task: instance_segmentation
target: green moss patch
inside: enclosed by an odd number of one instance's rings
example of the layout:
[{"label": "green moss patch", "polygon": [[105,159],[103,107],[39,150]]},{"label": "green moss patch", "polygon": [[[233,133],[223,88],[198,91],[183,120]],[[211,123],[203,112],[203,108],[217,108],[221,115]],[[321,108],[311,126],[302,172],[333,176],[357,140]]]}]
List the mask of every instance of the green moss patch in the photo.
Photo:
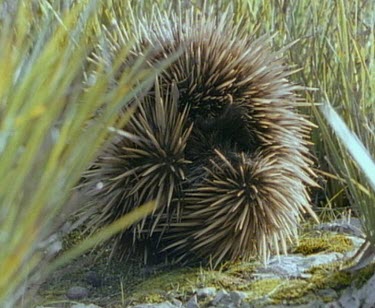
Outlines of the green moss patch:
[{"label": "green moss patch", "polygon": [[248,284],[246,290],[249,295],[249,299],[254,299],[263,297],[271,294],[275,292],[279,287],[282,283],[282,279],[260,279],[262,280],[257,280],[252,282]]},{"label": "green moss patch", "polygon": [[314,287],[322,289],[325,288],[329,288],[339,290],[351,285],[352,283],[358,288],[360,287],[371,278],[375,271],[375,264],[370,265],[354,273],[352,273],[342,270],[351,264],[348,262],[336,262],[334,263],[328,264],[320,266],[312,267],[309,272],[312,274],[312,278],[309,280],[316,286]]},{"label": "green moss patch", "polygon": [[291,279],[293,280],[282,281],[278,288],[276,292],[270,296],[274,303],[284,303],[303,304],[308,302],[316,298],[311,291],[313,289],[313,285],[309,282],[304,280],[298,279]]},{"label": "green moss patch", "polygon": [[[328,292],[329,296],[322,298],[321,293],[326,289],[335,290],[339,296],[340,291],[353,283],[358,287],[369,279],[375,270],[375,265],[367,267],[353,275],[342,270],[351,265],[347,262],[337,262],[311,268],[309,279],[287,279],[281,278],[257,279],[253,274],[260,265],[259,261],[245,262],[226,262],[217,270],[202,267],[176,268],[166,265],[146,266],[137,259],[127,262],[113,260],[109,265],[108,260],[110,251],[103,246],[98,252],[84,255],[67,267],[51,276],[47,283],[42,287],[39,293],[46,304],[56,301],[66,300],[66,292],[73,284],[89,288],[89,296],[87,303],[92,302],[110,307],[120,307],[142,303],[159,303],[176,298],[184,302],[188,300],[196,290],[200,288],[213,287],[220,290],[245,292],[249,297],[245,300],[251,304],[258,303],[275,303],[304,304],[318,299],[328,302],[334,300],[335,292]],[[331,233],[311,232],[303,235],[299,245],[294,248],[292,252],[307,254],[327,252],[344,252],[352,248],[351,240],[342,235]],[[88,271],[95,271],[103,280],[103,285],[95,288],[88,284],[85,278]],[[80,233],[76,233],[67,238],[69,244],[80,239]],[[207,307],[212,299],[208,298],[198,303],[203,307]]]},{"label": "green moss patch", "polygon": [[353,244],[351,240],[345,236],[340,234],[324,233],[320,234],[315,234],[306,236],[300,239],[299,243],[296,247],[292,249],[292,253],[300,253],[304,255],[309,255],[319,253],[337,252],[342,253],[349,251],[353,248]]},{"label": "green moss patch", "polygon": [[[151,277],[137,285],[131,296],[132,301],[136,303],[145,302],[154,303],[164,301],[170,299],[171,297],[186,300],[196,289],[208,287],[213,287],[217,289],[224,289],[228,291],[235,290],[246,290],[249,283],[249,279],[255,268],[254,263],[238,263],[227,263],[219,270],[212,270],[200,268],[177,269],[158,275]],[[148,298],[145,300],[146,294]]]},{"label": "green moss patch", "polygon": [[310,279],[305,280],[301,279],[285,280],[280,280],[280,284],[276,287],[274,292],[269,295],[271,300],[275,303],[304,304],[319,299],[328,302],[335,300],[337,298],[329,297],[323,297],[319,296],[319,290],[330,289],[340,291],[353,284],[357,287],[359,287],[373,275],[375,271],[375,264],[367,267],[353,274],[350,273],[343,270],[348,264],[347,262],[335,262],[335,263],[314,267],[309,271],[312,275]]}]

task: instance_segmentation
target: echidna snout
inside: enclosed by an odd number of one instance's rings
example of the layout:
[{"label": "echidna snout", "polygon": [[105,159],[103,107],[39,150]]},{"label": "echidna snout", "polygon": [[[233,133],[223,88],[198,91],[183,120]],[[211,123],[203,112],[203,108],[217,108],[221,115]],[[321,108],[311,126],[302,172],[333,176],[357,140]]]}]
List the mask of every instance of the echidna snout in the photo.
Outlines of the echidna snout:
[{"label": "echidna snout", "polygon": [[255,132],[251,132],[245,114],[246,114],[246,110],[240,106],[228,105],[220,116],[204,118],[203,116],[197,116],[194,121],[194,123],[196,130],[200,130],[204,136],[211,136],[211,146],[214,148],[227,148],[236,149],[236,151],[249,151],[256,150],[258,143]]}]

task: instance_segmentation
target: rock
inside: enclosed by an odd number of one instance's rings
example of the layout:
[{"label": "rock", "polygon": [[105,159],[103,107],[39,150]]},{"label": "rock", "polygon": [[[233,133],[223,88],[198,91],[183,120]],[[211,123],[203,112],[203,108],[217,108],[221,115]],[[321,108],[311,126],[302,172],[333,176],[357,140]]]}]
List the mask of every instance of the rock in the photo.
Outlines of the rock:
[{"label": "rock", "polygon": [[195,296],[192,296],[188,302],[186,303],[185,307],[188,308],[198,308],[200,307],[197,300],[197,295],[193,295]]},{"label": "rock", "polygon": [[[292,305],[292,306],[287,304],[269,305],[263,307],[266,308],[292,308],[290,307],[297,308],[326,308],[331,306],[327,306],[326,304],[319,300],[315,300],[307,304],[297,305]],[[341,308],[352,308],[350,307],[339,307]],[[338,307],[330,307],[332,308],[338,308]]]},{"label": "rock", "polygon": [[70,307],[71,308],[101,308],[101,307],[94,304],[90,304],[86,305],[87,304],[78,303],[80,304],[76,304]]},{"label": "rock", "polygon": [[216,295],[213,301],[212,302],[213,305],[215,306],[219,304],[227,304],[231,303],[231,298],[228,292],[224,290],[220,290]]},{"label": "rock", "polygon": [[75,287],[71,287],[67,292],[67,297],[72,300],[77,300],[82,299],[88,296],[89,292],[87,288],[82,287],[78,286],[73,286]]},{"label": "rock", "polygon": [[180,308],[182,307],[182,302],[176,299],[172,299],[171,302],[172,300],[172,304]]},{"label": "rock", "polygon": [[366,284],[361,290],[361,295],[364,300],[363,301],[363,308],[370,308],[375,306],[375,291],[374,293],[375,287],[375,274]]},{"label": "rock", "polygon": [[330,301],[334,300],[338,298],[338,296],[337,292],[333,289],[323,289],[319,290],[316,290],[317,295],[325,301]]},{"label": "rock", "polygon": [[198,289],[196,290],[196,294],[198,298],[202,298],[213,297],[216,293],[216,288],[212,287],[206,287],[208,288],[204,288]]},{"label": "rock", "polygon": [[258,268],[255,274],[258,278],[308,278],[308,276],[305,272],[314,266],[317,266],[334,262],[343,258],[343,256],[341,253],[334,252],[330,253],[325,253],[306,256],[300,255],[299,254],[275,257],[271,258],[269,264],[266,266]]},{"label": "rock", "polygon": [[357,308],[361,307],[360,299],[358,295],[359,295],[357,289],[353,287],[348,287],[344,292],[340,298],[338,302],[333,303],[333,305],[329,307],[344,307]]},{"label": "rock", "polygon": [[229,293],[231,299],[234,305],[240,306],[240,305],[244,299],[248,297],[248,295],[246,293],[238,291],[233,291]]},{"label": "rock", "polygon": [[332,232],[343,233],[351,235],[358,237],[363,237],[363,233],[362,230],[355,225],[344,221],[334,221],[336,222],[324,223],[318,225],[318,226],[314,227],[315,230],[324,231],[328,231]]},{"label": "rock", "polygon": [[363,243],[364,245],[365,239],[363,238],[352,236],[348,236],[348,238],[352,241],[353,245],[356,248],[354,249],[353,250],[353,254],[358,250],[356,249],[362,246]]},{"label": "rock", "polygon": [[135,308],[179,308],[179,306],[174,305],[171,303],[167,301],[166,302],[155,304],[140,304],[132,307]]},{"label": "rock", "polygon": [[340,298],[337,302],[332,303],[333,307],[348,307],[355,308],[359,307],[364,308],[371,308],[375,307],[375,275],[373,275],[371,279],[364,285],[359,289],[352,286],[346,290],[344,292]]}]

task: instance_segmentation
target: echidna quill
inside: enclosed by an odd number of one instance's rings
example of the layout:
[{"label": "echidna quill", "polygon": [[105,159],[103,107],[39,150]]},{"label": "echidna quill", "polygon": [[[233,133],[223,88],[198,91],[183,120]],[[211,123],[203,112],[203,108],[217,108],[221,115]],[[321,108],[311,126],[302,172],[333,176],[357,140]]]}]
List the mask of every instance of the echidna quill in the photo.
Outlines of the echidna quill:
[{"label": "echidna quill", "polygon": [[[262,37],[255,39],[239,26],[234,25],[225,17],[218,19],[189,12],[183,17],[159,16],[147,21],[140,21],[141,25],[135,33],[140,47],[132,53],[140,56],[145,49],[152,49],[149,65],[155,66],[173,54],[179,53],[178,58],[160,73],[153,87],[135,102],[138,106],[133,117],[98,159],[85,177],[94,213],[90,223],[95,228],[107,224],[148,200],[157,200],[158,208],[154,213],[117,237],[118,251],[128,253],[130,248],[137,248],[145,241],[152,243],[153,252],[161,252],[186,260],[209,260],[217,265],[224,260],[248,259],[255,256],[268,257],[270,252],[286,251],[287,242],[296,237],[299,224],[305,212],[316,218],[310,206],[307,187],[316,185],[308,148],[311,125],[295,108],[302,103],[295,92],[303,88],[290,83],[287,79],[291,72],[283,61],[281,52],[270,51],[270,38]],[[111,41],[115,51],[122,44]],[[127,37],[128,33],[121,33],[120,38]]]}]

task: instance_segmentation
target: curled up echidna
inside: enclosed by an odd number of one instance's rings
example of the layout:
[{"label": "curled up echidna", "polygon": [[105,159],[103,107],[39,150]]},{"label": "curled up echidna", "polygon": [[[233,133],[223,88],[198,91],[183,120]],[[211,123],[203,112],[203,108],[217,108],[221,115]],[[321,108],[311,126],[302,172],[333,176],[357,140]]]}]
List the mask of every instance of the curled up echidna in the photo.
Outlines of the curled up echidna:
[{"label": "curled up echidna", "polygon": [[[178,53],[178,58],[160,72],[153,86],[132,103],[137,108],[130,120],[98,158],[85,176],[85,184],[93,214],[89,223],[94,229],[111,222],[149,200],[156,200],[158,205],[154,213],[126,230],[116,238],[117,250],[126,254],[146,243],[155,252],[162,252],[182,260],[211,260],[215,265],[224,260],[247,259],[256,255],[266,259],[271,251],[286,251],[286,243],[296,237],[299,223],[305,212],[316,218],[310,206],[306,187],[315,185],[308,148],[311,125],[295,108],[302,102],[294,92],[302,88],[287,81],[291,72],[282,59],[282,51],[272,52],[269,47],[271,39],[264,36],[255,39],[247,35],[245,29],[232,24],[226,17],[218,19],[196,14],[191,11],[183,17],[159,16],[143,22],[135,32],[140,47],[132,52],[134,57],[143,55],[144,50],[152,50],[148,63],[154,66]],[[111,40],[111,44],[118,49],[122,45]],[[125,31],[120,37],[127,37]]]}]

